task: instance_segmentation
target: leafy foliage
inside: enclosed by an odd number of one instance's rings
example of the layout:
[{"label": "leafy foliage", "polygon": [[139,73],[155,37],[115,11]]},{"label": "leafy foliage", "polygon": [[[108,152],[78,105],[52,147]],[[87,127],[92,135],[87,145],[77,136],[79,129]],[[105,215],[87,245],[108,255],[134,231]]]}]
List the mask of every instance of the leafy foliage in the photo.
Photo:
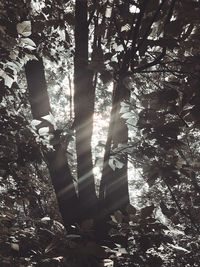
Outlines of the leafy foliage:
[{"label": "leafy foliage", "polygon": [[[111,214],[112,221],[108,222],[112,225],[110,232],[111,239],[115,244],[115,248],[112,252],[116,253],[110,257],[115,260],[116,266],[139,266],[164,266],[175,265],[180,266],[185,264],[196,265],[199,259],[199,256],[196,250],[191,249],[185,241],[188,239],[182,231],[177,231],[177,233],[172,234],[173,232],[171,227],[167,226],[157,219],[155,217],[155,206],[153,205],[145,207],[139,210],[130,205],[126,209],[124,213],[117,211],[112,215]],[[195,238],[197,247],[199,246],[199,241]],[[190,237],[190,240],[194,238]]]},{"label": "leafy foliage", "polygon": [[[199,241],[198,237],[200,221],[199,212],[200,177],[199,130],[200,123],[199,62],[199,1],[141,1],[88,1],[89,51],[88,68],[95,74],[94,85],[97,89],[96,94],[96,112],[106,119],[111,102],[110,82],[121,82],[130,92],[130,99],[121,102],[121,118],[125,120],[129,130],[129,143],[111,147],[109,162],[112,170],[120,170],[124,165],[120,160],[128,157],[133,166],[141,172],[141,177],[133,180],[134,186],[146,185],[149,189],[142,195],[141,208],[129,206],[123,211],[117,210],[111,217],[110,242],[115,244],[115,248],[107,248],[107,254],[93,237],[93,230],[91,220],[75,226],[77,234],[71,235],[63,230],[59,213],[46,162],[43,155],[50,149],[49,138],[54,146],[59,141],[70,156],[72,173],[76,174],[75,154],[73,144],[67,145],[72,138],[73,112],[62,108],[70,103],[72,108],[71,96],[66,93],[71,81],[74,52],[74,40],[73,31],[75,23],[73,1],[7,1],[0,2],[0,52],[1,56],[0,69],[0,177],[1,203],[0,224],[1,228],[0,251],[0,260],[4,265],[43,266],[92,266],[100,263],[102,258],[109,258],[118,266],[199,266]],[[58,128],[53,137],[49,135],[48,129],[43,127],[38,132],[31,117],[23,71],[24,65],[30,60],[37,60],[38,54],[44,58],[48,86],[54,114],[65,114],[65,119],[58,118],[56,122]],[[100,154],[105,146],[105,142],[98,141],[98,147],[92,149]],[[96,155],[96,161],[103,162],[101,155]],[[66,74],[68,70],[68,79],[64,79]],[[60,134],[56,140],[56,133]]]}]

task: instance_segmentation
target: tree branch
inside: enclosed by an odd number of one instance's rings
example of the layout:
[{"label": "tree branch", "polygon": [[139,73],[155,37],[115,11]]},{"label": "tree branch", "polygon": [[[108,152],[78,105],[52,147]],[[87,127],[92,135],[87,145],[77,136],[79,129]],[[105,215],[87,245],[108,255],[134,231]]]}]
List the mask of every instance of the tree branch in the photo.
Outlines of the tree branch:
[{"label": "tree branch", "polygon": [[177,107],[174,107],[174,111],[175,111],[177,115],[187,128],[189,128],[189,126],[186,122],[181,116],[178,112],[176,108]]},{"label": "tree branch", "polygon": [[[161,59],[165,56],[166,52],[166,47],[164,47],[162,52],[159,57],[158,57],[152,62],[148,63],[145,65],[136,69],[135,71],[139,72],[147,68],[151,67],[160,63]],[[169,11],[166,18],[164,25],[164,30],[166,26],[170,21],[171,17],[172,17],[174,8],[176,1],[177,0],[172,0]],[[148,36],[150,28],[145,33],[145,35],[142,39],[142,40],[138,45],[134,52],[138,51],[139,47],[140,48],[144,41],[144,38]],[[151,28],[152,23],[153,25],[153,20],[155,20],[155,19],[159,12],[161,8],[165,1],[163,1],[160,5],[156,13],[155,13],[154,17],[150,25],[150,27]],[[133,73],[134,71],[134,63],[132,59],[131,66]],[[139,22],[139,17],[138,20]],[[139,32],[139,27],[138,30]],[[140,22],[141,24],[141,21]],[[136,26],[137,28],[137,25]]]},{"label": "tree branch", "polygon": [[134,72],[139,72],[143,71],[143,70],[151,67],[156,65],[160,63],[160,62],[166,54],[166,48],[164,47],[160,55],[153,61],[142,66],[137,68],[136,67],[135,71],[133,67]]}]

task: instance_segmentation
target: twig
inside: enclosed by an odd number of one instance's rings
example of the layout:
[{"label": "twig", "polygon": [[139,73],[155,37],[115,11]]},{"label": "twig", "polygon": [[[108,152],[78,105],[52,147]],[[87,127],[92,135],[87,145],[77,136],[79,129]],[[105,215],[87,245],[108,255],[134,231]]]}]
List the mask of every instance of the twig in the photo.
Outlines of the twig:
[{"label": "twig", "polygon": [[166,54],[166,48],[164,47],[160,55],[154,60],[153,61],[142,66],[137,68],[134,70],[134,66],[132,69],[134,72],[138,72],[143,71],[143,70],[151,67],[156,65],[160,63],[160,62]]}]

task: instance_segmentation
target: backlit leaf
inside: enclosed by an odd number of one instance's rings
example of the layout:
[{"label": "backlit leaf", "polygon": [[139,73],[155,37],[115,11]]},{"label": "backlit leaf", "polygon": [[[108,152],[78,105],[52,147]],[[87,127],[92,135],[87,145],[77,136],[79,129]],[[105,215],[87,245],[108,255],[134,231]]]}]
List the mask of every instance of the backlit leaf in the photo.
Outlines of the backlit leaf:
[{"label": "backlit leaf", "polygon": [[31,21],[23,21],[22,23],[18,23],[17,26],[17,30],[18,34],[20,34],[25,37],[27,37],[31,35]]}]

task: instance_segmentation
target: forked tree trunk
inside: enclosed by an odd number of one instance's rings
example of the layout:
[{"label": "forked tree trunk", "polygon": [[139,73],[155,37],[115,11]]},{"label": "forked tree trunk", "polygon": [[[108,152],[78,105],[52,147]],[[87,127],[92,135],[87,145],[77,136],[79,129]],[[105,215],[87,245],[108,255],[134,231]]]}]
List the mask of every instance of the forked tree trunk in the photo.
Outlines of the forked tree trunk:
[{"label": "forked tree trunk", "polygon": [[94,179],[91,147],[91,143],[93,127],[94,102],[95,94],[95,90],[93,84],[93,72],[88,69],[88,25],[87,16],[88,12],[87,7],[87,0],[76,0],[75,13],[75,46],[74,69],[74,101],[75,119],[76,141],[77,163],[78,185],[78,190],[82,214],[80,215],[84,218],[93,216],[95,212],[95,207],[97,200],[96,196]]},{"label": "forked tree trunk", "polygon": [[[75,189],[73,182],[73,178],[70,171],[64,149],[62,147],[60,143],[54,146],[54,151],[47,152],[45,155],[53,185],[54,187],[61,215],[63,219],[63,222],[66,228],[69,229],[71,224],[78,220],[78,201]],[[26,77],[28,86],[29,98],[30,101],[32,114],[34,119],[41,120],[42,122],[39,126],[39,128],[44,127],[49,127],[52,131],[54,130],[52,125],[46,121],[40,119],[51,112],[45,77],[43,62],[41,58],[38,60],[30,61],[26,64],[25,69]]]}]

